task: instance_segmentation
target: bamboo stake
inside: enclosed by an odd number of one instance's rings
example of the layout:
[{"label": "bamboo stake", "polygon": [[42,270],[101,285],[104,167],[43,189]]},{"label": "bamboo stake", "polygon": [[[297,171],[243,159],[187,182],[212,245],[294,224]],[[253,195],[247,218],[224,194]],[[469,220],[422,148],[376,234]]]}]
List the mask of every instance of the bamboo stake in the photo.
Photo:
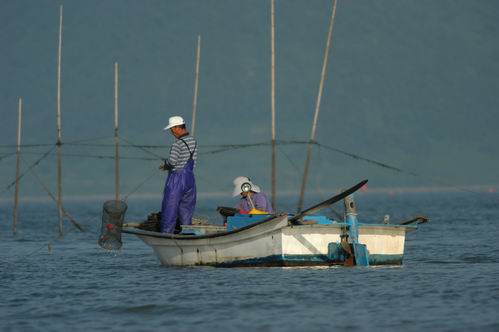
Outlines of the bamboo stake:
[{"label": "bamboo stake", "polygon": [[59,33],[58,56],[57,85],[57,153],[57,200],[59,223],[59,233],[61,237],[64,235],[63,226],[63,220],[62,197],[62,164],[61,151],[62,143],[61,108],[61,68],[62,46],[62,39],[63,17],[63,7],[61,4],[60,9],[60,18]]},{"label": "bamboo stake", "polygon": [[271,185],[271,202],[274,213],[276,210],[276,199],[277,201],[276,192],[276,141],[275,118],[275,112],[276,108],[275,101],[275,0],[271,0],[271,111],[272,133],[272,162]]},{"label": "bamboo stake", "polygon": [[23,107],[22,102],[22,98],[19,98],[18,107],[18,127],[17,134],[16,163],[16,174],[15,195],[14,200],[13,223],[13,233],[16,234],[16,231],[18,219],[19,187],[20,178],[20,169],[21,147],[21,141],[22,119],[22,113]]},{"label": "bamboo stake", "polygon": [[115,62],[114,67],[115,71],[115,75],[114,80],[115,78],[114,101],[114,120],[115,150],[115,200],[118,201],[120,200],[120,176],[119,153],[119,117],[118,119],[119,111],[118,95],[119,89],[119,66],[117,62]]},{"label": "bamboo stake", "polygon": [[316,130],[320,108],[324,82],[327,69],[328,60],[332,37],[334,21],[336,10],[337,1],[333,0],[333,6],[330,21],[327,40],[322,69],[320,82],[319,89],[316,102],[315,113],[312,128],[310,140],[307,149],[307,156],[304,169],[304,173],[301,186],[299,202],[298,203],[298,212],[303,209],[304,194],[305,192],[309,169],[312,153],[312,147],[315,142]]},{"label": "bamboo stake", "polygon": [[198,35],[197,46],[196,66],[195,73],[195,85],[194,89],[193,106],[192,120],[191,133],[194,137],[195,131],[196,118],[197,106],[198,91],[199,77],[200,61],[201,47],[201,37],[202,36]]}]

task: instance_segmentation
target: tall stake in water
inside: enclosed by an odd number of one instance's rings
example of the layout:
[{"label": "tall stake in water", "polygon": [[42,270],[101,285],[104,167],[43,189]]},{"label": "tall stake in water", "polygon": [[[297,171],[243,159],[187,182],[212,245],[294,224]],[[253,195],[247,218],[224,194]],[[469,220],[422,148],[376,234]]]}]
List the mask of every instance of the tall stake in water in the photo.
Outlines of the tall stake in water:
[{"label": "tall stake in water", "polygon": [[120,182],[119,147],[119,101],[118,95],[119,91],[119,66],[117,62],[115,62],[114,67],[115,71],[114,80],[114,125],[115,149],[115,200],[119,202],[120,196]]},{"label": "tall stake in water", "polygon": [[61,117],[61,68],[62,46],[62,38],[63,16],[63,7],[61,4],[60,9],[60,18],[59,33],[58,56],[57,85],[57,151],[57,200],[59,223],[59,230],[60,236],[64,236],[63,227],[63,219],[62,196],[62,161],[61,154],[62,140]]},{"label": "tall stake in water", "polygon": [[275,118],[275,0],[271,0],[271,110],[272,132],[272,162],[271,185],[271,202],[273,211],[276,211],[277,200],[276,195],[276,141]]},{"label": "tall stake in water", "polygon": [[16,174],[15,195],[14,199],[13,222],[13,233],[16,234],[16,230],[18,219],[18,213],[19,191],[19,179],[20,173],[21,141],[22,119],[22,111],[23,107],[22,102],[22,98],[19,98],[18,107],[18,127],[17,134],[16,163]]},{"label": "tall stake in water", "polygon": [[304,173],[302,181],[299,200],[298,205],[298,211],[301,211],[303,207],[304,197],[306,186],[308,174],[312,152],[313,145],[315,142],[316,130],[318,118],[319,114],[324,82],[327,69],[328,60],[332,37],[335,14],[336,14],[336,7],[337,1],[333,0],[333,4],[329,27],[327,40],[323,63],[320,82],[319,89],[316,102],[315,113],[312,128],[311,135],[309,143],[307,147],[307,156],[304,169]]},{"label": "tall stake in water", "polygon": [[194,88],[193,105],[192,122],[191,133],[194,137],[195,131],[196,118],[197,106],[198,89],[199,81],[199,72],[200,66],[201,44],[201,37],[202,36],[198,35],[197,46],[196,66],[195,73],[195,84]]}]

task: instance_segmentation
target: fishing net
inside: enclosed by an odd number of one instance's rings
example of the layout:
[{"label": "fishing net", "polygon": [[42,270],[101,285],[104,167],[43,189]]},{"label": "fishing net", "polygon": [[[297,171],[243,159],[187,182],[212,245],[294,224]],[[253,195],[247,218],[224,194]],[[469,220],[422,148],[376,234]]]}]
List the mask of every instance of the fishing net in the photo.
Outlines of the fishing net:
[{"label": "fishing net", "polygon": [[148,231],[156,232],[160,232],[160,224],[161,214],[162,213],[158,212],[157,213],[153,213],[149,214],[146,221],[140,224],[137,228]]},{"label": "fishing net", "polygon": [[101,232],[98,243],[102,248],[109,250],[115,250],[120,249],[122,245],[121,238],[121,234],[125,213],[127,209],[127,204],[122,201],[111,200],[104,203],[103,210]]}]

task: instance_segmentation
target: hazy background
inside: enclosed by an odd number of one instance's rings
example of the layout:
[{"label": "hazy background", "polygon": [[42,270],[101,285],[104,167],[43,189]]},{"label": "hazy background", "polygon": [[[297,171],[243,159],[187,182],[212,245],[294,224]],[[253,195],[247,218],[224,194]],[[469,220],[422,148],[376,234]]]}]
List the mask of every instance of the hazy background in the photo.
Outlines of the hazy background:
[{"label": "hazy background", "polygon": [[[17,1],[0,0],[0,145],[0,157],[15,150],[8,146],[16,143],[18,97],[23,96],[24,104],[23,144],[56,143],[56,87],[59,5],[64,4],[62,71],[62,135],[65,142],[113,136],[114,61],[120,63],[120,135],[137,144],[171,144],[173,137],[162,129],[170,115],[183,115],[190,124],[191,117],[197,35],[202,35],[201,63],[196,133],[201,153],[211,150],[207,145],[265,142],[270,140],[270,4],[269,0],[129,1],[118,0],[54,1],[45,0]],[[420,1],[380,0],[339,0],[330,63],[325,84],[317,137],[320,143],[390,164],[421,175],[416,177],[397,173],[322,149],[314,149],[308,193],[326,193],[333,188],[345,187],[365,178],[370,178],[370,188],[406,187],[432,187],[446,185],[495,187],[499,182],[499,108],[499,1],[431,0]],[[332,1],[276,0],[277,139],[307,140],[310,134]],[[231,193],[233,177],[248,175],[266,191],[270,191],[270,150],[268,146],[200,156],[196,172],[199,193]],[[63,161],[64,195],[100,195],[114,191],[114,164],[112,160],[66,157]],[[300,186],[306,146],[280,146],[278,157],[278,188],[281,193],[297,193]],[[159,162],[124,160],[122,164],[122,191],[126,194],[157,169]],[[15,178],[15,157],[0,159],[0,192]],[[55,156],[43,161],[36,169],[42,180],[55,190]],[[165,174],[158,173],[140,189],[139,194],[161,194]],[[112,155],[114,149],[68,146],[63,147],[64,153]],[[23,196],[46,195],[34,178],[28,175],[23,180],[21,188]],[[122,155],[151,157],[138,149],[122,149]],[[48,147],[23,149],[27,152],[45,152]],[[28,163],[35,162],[39,155],[25,154]],[[92,142],[113,143],[112,137]],[[154,152],[167,156],[167,148]],[[11,199],[8,191],[0,199]]]}]

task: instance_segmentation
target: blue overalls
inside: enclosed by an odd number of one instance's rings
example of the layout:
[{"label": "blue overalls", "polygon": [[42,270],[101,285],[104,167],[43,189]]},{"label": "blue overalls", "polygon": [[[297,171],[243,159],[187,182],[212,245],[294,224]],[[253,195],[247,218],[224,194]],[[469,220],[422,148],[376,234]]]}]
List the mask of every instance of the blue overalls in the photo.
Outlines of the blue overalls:
[{"label": "blue overalls", "polygon": [[190,153],[190,157],[185,166],[181,169],[169,171],[164,189],[161,214],[160,229],[162,233],[174,233],[176,228],[177,222],[181,225],[190,225],[192,222],[192,218],[196,203],[196,187],[194,173],[194,162],[193,157],[196,146],[191,152],[186,142],[181,139],[187,147]]}]

